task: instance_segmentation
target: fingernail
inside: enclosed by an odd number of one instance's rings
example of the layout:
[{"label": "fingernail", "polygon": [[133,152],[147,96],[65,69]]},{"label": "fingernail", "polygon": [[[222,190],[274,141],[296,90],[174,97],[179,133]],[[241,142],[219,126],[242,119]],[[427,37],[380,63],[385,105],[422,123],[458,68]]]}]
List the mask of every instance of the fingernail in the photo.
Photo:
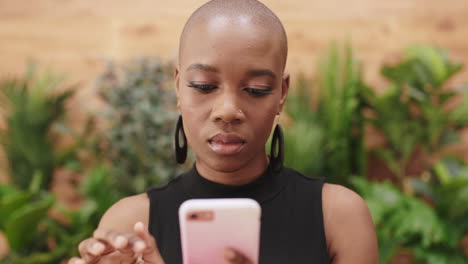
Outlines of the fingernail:
[{"label": "fingernail", "polygon": [[125,237],[121,236],[117,236],[117,238],[116,238],[114,243],[116,248],[121,248],[125,246],[127,241]]},{"label": "fingernail", "polygon": [[233,250],[229,249],[225,249],[225,253],[224,251],[225,255],[224,253],[226,259],[230,260],[234,260],[236,256],[235,252]]},{"label": "fingernail", "polygon": [[142,241],[137,241],[136,243],[135,241],[134,250],[138,252],[142,252],[146,247],[146,244]]},{"label": "fingernail", "polygon": [[77,260],[73,263],[76,264],[86,264],[85,261],[80,259],[81,260]]},{"label": "fingernail", "polygon": [[93,254],[97,254],[101,253],[101,252],[104,248],[104,246],[100,243],[95,243],[92,247],[92,252]]},{"label": "fingernail", "polygon": [[135,224],[135,228],[141,231],[144,230],[144,224],[142,222],[138,222]]}]

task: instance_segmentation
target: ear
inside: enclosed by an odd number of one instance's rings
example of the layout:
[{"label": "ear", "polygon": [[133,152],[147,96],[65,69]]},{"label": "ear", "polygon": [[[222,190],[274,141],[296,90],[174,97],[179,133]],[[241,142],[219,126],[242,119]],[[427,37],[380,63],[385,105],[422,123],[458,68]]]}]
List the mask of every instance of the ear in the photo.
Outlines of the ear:
[{"label": "ear", "polygon": [[281,96],[279,108],[279,112],[283,111],[282,110],[288,94],[290,83],[290,77],[289,73],[284,73],[282,77]]},{"label": "ear", "polygon": [[174,70],[174,81],[175,87],[174,85],[176,95],[177,103],[177,108],[180,108],[179,93],[179,87],[180,73],[180,69],[179,65],[177,65]]}]

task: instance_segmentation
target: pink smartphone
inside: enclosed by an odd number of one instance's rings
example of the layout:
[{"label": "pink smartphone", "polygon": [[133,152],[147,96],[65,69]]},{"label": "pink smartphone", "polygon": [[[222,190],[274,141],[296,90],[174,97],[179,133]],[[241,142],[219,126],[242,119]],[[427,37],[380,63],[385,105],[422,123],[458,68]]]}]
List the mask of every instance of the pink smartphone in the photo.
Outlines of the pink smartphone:
[{"label": "pink smartphone", "polygon": [[183,264],[225,264],[224,253],[225,248],[232,248],[242,253],[254,263],[258,263],[259,249],[261,207],[255,200],[244,198],[231,198],[229,199],[193,199],[185,201],[179,208],[179,217],[181,238],[183,259]]}]

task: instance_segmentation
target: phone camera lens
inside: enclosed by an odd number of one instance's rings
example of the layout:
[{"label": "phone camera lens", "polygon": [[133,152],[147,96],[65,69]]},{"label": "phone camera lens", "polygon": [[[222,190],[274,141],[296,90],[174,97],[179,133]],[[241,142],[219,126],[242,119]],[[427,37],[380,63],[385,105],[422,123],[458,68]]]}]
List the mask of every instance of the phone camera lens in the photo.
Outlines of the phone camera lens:
[{"label": "phone camera lens", "polygon": [[194,213],[190,215],[190,219],[197,219],[197,214]]}]

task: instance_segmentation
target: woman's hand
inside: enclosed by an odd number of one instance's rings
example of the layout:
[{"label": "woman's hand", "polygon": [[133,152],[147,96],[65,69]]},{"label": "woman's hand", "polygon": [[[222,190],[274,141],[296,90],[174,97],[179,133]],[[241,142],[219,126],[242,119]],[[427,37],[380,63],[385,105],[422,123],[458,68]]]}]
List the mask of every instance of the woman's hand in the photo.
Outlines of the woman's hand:
[{"label": "woman's hand", "polygon": [[97,263],[101,264],[114,263],[129,264],[140,263],[165,264],[160,255],[153,237],[149,233],[143,223],[139,222],[134,225],[134,233],[123,233],[111,230],[107,230],[97,229],[94,233],[92,238],[89,238],[81,242],[79,246],[79,251],[82,258],[72,258],[67,264],[93,264]]},{"label": "woman's hand", "polygon": [[[134,225],[134,233],[123,233],[111,230],[106,230],[98,229],[94,232],[93,237],[86,239],[79,244],[79,250],[81,258],[76,257],[69,260],[68,264],[93,264],[97,263],[102,264],[120,263],[121,264],[141,264],[145,263],[152,264],[165,264],[158,250],[154,239],[144,227],[143,223],[139,222]],[[235,249],[227,248],[224,253],[225,261],[231,264],[254,264],[249,259]]]},{"label": "woman's hand", "polygon": [[227,263],[234,264],[252,264],[254,263],[241,253],[236,250],[231,248],[227,248],[224,252],[224,256],[227,262]]}]

